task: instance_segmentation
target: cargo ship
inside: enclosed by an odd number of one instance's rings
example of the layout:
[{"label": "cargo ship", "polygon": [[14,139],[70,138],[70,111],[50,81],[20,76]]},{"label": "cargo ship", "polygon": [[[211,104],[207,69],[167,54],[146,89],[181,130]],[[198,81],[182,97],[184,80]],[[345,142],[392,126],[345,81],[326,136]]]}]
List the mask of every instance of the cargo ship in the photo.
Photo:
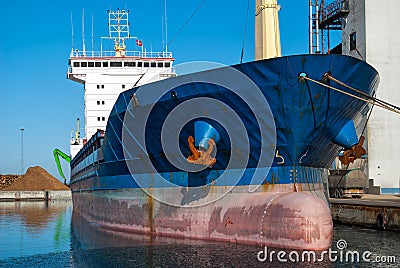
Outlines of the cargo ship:
[{"label": "cargo ship", "polygon": [[[108,11],[109,18],[110,38],[116,28],[118,35],[114,40],[114,51],[94,53],[72,50],[69,60],[68,78],[85,85],[85,128],[88,139],[73,138],[71,145],[71,186],[74,210],[88,220],[105,228],[153,236],[164,236],[252,244],[288,249],[325,250],[331,246],[333,228],[328,201],[328,169],[340,151],[344,149],[345,161],[352,161],[363,154],[362,141],[356,131],[362,111],[369,108],[363,98],[374,95],[379,82],[379,76],[376,70],[365,62],[344,55],[308,55],[280,56],[280,43],[259,45],[268,33],[272,39],[279,40],[279,33],[256,32],[256,49],[259,54],[255,61],[177,76],[172,66],[174,59],[166,49],[161,52],[146,52],[141,41],[136,38],[136,44],[142,51],[127,52],[125,42],[129,37],[128,12],[124,10]],[[268,16],[268,12],[277,12],[278,6],[257,1],[256,27],[263,28],[269,18],[277,20],[277,16]]]}]

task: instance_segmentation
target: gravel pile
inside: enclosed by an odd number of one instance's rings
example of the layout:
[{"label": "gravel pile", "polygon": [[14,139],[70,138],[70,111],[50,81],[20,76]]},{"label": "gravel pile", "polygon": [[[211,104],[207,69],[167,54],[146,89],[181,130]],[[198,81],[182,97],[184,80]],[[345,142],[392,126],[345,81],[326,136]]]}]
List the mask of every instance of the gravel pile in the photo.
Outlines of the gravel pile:
[{"label": "gravel pile", "polygon": [[[10,178],[14,176],[19,177],[13,181],[9,184],[5,184],[0,186],[0,191],[30,191],[53,190],[69,190],[69,187],[65,185],[50,174],[45,170],[38,166],[30,167],[25,174],[21,176],[17,175],[1,175],[5,177]],[[6,182],[11,180],[5,179]],[[0,181],[2,184],[2,178]]]},{"label": "gravel pile", "polygon": [[14,174],[6,175],[1,175],[0,173],[0,189],[10,186],[13,183],[21,178],[21,176],[19,175]]}]

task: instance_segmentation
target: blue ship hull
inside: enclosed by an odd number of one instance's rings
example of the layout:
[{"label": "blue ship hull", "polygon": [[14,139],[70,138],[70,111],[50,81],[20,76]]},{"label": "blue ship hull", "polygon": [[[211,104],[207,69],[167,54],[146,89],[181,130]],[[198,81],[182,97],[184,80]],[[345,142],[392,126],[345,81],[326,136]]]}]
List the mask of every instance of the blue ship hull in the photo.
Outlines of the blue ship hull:
[{"label": "blue ship hull", "polygon": [[[71,185],[74,201],[74,207],[89,219],[107,227],[142,233],[227,241],[233,241],[247,243],[261,243],[285,248],[326,249],[330,244],[332,227],[326,194],[327,169],[343,147],[335,142],[339,132],[366,107],[365,102],[299,78],[301,74],[345,91],[349,90],[323,78],[325,73],[330,73],[339,80],[370,95],[374,95],[379,79],[377,72],[370,65],[351,57],[336,55],[300,55],[253,62],[173,78],[132,89],[121,93],[110,114],[105,135],[97,132],[71,162]],[[215,163],[196,172],[181,169],[171,162],[184,160],[191,155],[187,141],[188,136],[197,136],[196,146],[200,143],[195,125],[199,120],[209,125],[218,136]],[[219,208],[223,211],[239,207],[236,202],[243,203],[242,212],[220,215],[225,220],[214,224],[225,225],[225,229],[214,226],[199,230],[190,224],[179,222],[185,226],[178,230],[171,227],[179,224],[170,221],[172,217],[186,216],[198,220],[203,219],[208,212]],[[243,212],[259,206],[259,202],[267,204],[264,212],[257,211],[251,218],[263,220],[262,214],[271,210],[271,225],[258,227],[251,219],[244,222],[240,219]],[[299,238],[293,236],[293,228],[298,228],[299,219],[294,216],[288,217],[280,213],[286,209],[297,211],[315,225],[318,231],[300,228]],[[249,90],[234,76],[235,72],[242,74],[259,90],[269,107],[263,106],[263,101]],[[202,101],[193,103],[192,108],[195,114],[191,120],[182,120],[183,115],[173,111],[195,98]],[[229,109],[243,125],[226,125],[211,117],[226,113],[225,122],[231,121]],[[142,142],[134,125],[145,112],[146,120],[141,127],[144,133]],[[181,155],[172,155],[164,145],[176,142]],[[164,127],[166,121],[183,123],[170,128]],[[237,221],[236,231],[225,231],[231,223]],[[305,200],[301,208],[292,200]],[[165,203],[183,207],[171,210]],[[240,88],[236,91],[226,87],[228,84]],[[234,165],[246,157],[245,165]],[[150,96],[161,94],[155,103]],[[232,193],[236,198],[224,197],[227,192]],[[315,205],[320,211],[311,215],[309,211],[316,210]],[[163,140],[164,134],[175,138]],[[131,206],[138,207],[136,211],[129,210]],[[287,226],[282,230],[282,222],[287,222]],[[240,141],[247,140],[248,148]],[[273,232],[279,232],[279,237],[274,237]],[[165,134],[163,128],[168,132],[179,135]],[[163,225],[168,219],[171,226]],[[271,232],[267,238],[264,232]],[[310,198],[302,193],[311,194]],[[214,101],[220,103],[214,107]],[[213,222],[209,217],[207,223]],[[202,209],[195,208],[204,205]]]}]

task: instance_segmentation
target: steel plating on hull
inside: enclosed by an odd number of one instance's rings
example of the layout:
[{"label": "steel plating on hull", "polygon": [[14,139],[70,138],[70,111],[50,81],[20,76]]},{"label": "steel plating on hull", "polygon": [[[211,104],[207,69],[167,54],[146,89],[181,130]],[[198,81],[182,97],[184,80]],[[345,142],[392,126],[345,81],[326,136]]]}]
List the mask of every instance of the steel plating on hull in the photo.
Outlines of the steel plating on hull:
[{"label": "steel plating on hull", "polygon": [[[272,246],[282,248],[323,250],[330,247],[332,236],[332,222],[329,208],[323,200],[309,192],[261,192],[250,194],[236,191],[215,202],[205,206],[193,208],[186,207],[182,208],[166,205],[155,200],[140,189],[129,189],[117,191],[100,191],[92,193],[84,192],[73,194],[74,208],[88,220],[104,227],[123,231],[153,235],[231,242]],[[212,192],[208,195],[212,199]]]}]

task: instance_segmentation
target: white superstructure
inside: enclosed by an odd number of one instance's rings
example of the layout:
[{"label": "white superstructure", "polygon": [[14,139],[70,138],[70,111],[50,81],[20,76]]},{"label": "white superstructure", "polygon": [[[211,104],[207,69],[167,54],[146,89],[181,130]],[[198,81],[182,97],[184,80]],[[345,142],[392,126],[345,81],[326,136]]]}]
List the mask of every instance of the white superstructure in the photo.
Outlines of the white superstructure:
[{"label": "white superstructure", "polygon": [[98,129],[105,130],[109,114],[120,93],[133,87],[175,76],[172,65],[174,60],[171,52],[146,52],[141,41],[136,38],[136,45],[142,51],[126,51],[125,39],[132,39],[129,33],[128,11],[118,10],[116,12],[108,11],[109,17],[109,36],[105,38],[114,39],[114,51],[100,51],[92,52],[73,50],[69,56],[67,78],[80,83],[84,85],[84,101],[85,129],[86,139],[79,139],[78,145],[74,138],[71,147],[71,155],[73,158],[83,145]]},{"label": "white superstructure", "polygon": [[[397,18],[400,11],[400,1],[396,0],[387,0],[383,1],[373,0],[349,0],[350,12],[343,22],[342,39],[342,53],[348,55],[365,60],[378,70],[381,79],[376,97],[390,102],[395,105],[400,106],[400,91],[398,90],[400,73],[400,53],[397,46],[400,42],[399,28],[400,30],[400,20]],[[374,179],[376,184],[382,187],[382,193],[398,192],[400,181],[400,174],[399,170],[400,160],[400,116],[375,106],[368,123],[368,169],[369,177]]]}]

